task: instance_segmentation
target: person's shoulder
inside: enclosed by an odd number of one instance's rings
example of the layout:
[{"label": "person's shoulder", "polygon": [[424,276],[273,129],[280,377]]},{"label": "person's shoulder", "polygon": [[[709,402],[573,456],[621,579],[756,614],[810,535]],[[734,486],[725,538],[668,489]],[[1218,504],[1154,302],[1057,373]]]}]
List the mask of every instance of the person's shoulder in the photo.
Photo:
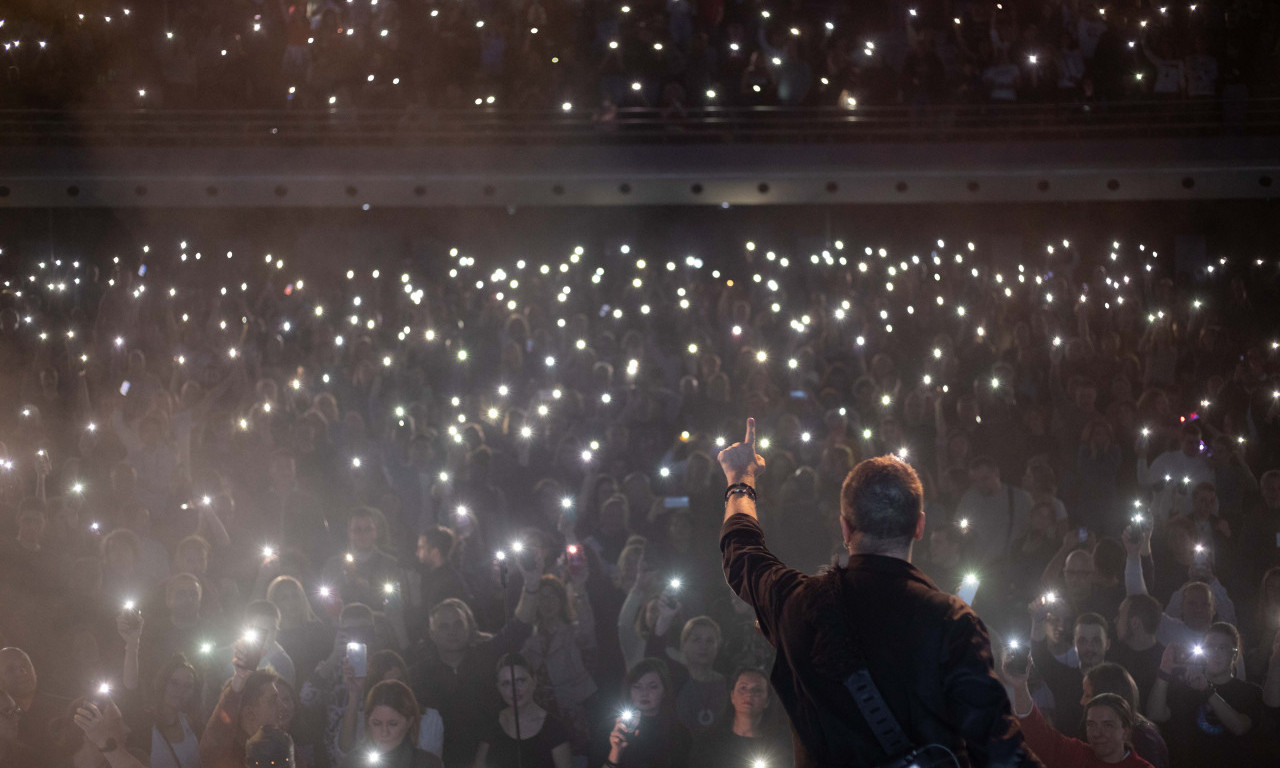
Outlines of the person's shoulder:
[{"label": "person's shoulder", "polygon": [[555,715],[548,712],[545,717],[542,732],[547,741],[551,743],[553,747],[571,741],[572,737],[572,732],[569,726],[565,722]]},{"label": "person's shoulder", "polygon": [[441,758],[434,754],[419,748],[415,748],[413,754],[413,759],[412,764],[413,768],[443,768],[443,764]]},{"label": "person's shoulder", "polygon": [[1215,687],[1220,690],[1225,689],[1228,695],[1236,696],[1243,700],[1263,699],[1263,690],[1258,684],[1233,677],[1230,681]]}]

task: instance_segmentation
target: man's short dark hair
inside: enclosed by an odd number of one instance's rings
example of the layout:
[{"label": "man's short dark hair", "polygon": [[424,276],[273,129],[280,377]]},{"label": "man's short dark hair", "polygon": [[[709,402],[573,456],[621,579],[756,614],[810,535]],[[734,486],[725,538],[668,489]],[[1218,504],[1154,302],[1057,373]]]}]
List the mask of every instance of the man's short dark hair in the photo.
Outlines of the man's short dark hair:
[{"label": "man's short dark hair", "polygon": [[1157,630],[1162,614],[1162,606],[1157,599],[1149,595],[1139,594],[1126,597],[1123,602],[1128,604],[1128,619],[1137,618],[1145,631],[1150,634],[1155,634]]},{"label": "man's short dark hair", "polygon": [[923,507],[923,490],[919,478],[909,465],[892,456],[881,456],[859,462],[848,474],[841,488],[841,515],[850,530],[879,541],[890,542],[909,541],[913,538]]},{"label": "man's short dark hair", "polygon": [[1091,612],[1082,614],[1075,619],[1074,628],[1078,628],[1082,626],[1092,625],[1100,627],[1105,635],[1109,636],[1110,634],[1107,620],[1099,614]]}]

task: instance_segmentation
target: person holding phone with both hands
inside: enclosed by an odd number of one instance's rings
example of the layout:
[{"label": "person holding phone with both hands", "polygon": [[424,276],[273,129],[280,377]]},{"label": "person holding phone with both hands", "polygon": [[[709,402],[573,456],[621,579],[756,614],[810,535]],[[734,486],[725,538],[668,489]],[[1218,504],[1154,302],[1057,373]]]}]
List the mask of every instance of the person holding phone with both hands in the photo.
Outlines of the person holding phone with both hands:
[{"label": "person holding phone with both hands", "polygon": [[1240,637],[1234,626],[1224,622],[1211,625],[1201,644],[1189,647],[1174,642],[1166,647],[1148,701],[1148,714],[1154,722],[1164,724],[1171,755],[1175,756],[1175,765],[1251,765],[1255,755],[1254,733],[1263,716],[1263,694],[1260,686],[1234,678],[1233,667],[1239,654]]}]

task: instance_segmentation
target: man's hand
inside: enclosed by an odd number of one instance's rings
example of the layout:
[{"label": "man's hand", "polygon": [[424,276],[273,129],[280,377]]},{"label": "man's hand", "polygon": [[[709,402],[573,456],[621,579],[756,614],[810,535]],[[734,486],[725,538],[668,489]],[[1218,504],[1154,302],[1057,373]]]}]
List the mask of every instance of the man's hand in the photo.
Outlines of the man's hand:
[{"label": "man's hand", "polygon": [[764,471],[766,460],[756,452],[756,426],[753,418],[748,418],[744,441],[733,444],[719,453],[718,460],[729,484],[745,483],[754,487],[756,477]]}]

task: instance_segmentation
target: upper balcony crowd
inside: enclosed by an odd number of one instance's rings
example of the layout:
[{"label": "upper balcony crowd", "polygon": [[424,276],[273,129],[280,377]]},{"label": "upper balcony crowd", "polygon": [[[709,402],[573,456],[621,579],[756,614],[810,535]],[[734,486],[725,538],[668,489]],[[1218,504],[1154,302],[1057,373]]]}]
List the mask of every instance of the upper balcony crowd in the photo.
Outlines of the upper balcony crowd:
[{"label": "upper balcony crowd", "polygon": [[59,0],[24,4],[2,14],[4,85],[0,90],[0,108],[147,110],[207,109],[252,110],[329,109],[336,114],[383,108],[418,115],[451,110],[588,111],[606,123],[623,107],[650,107],[672,117],[705,107],[826,107],[856,110],[873,107],[1047,103],[1078,104],[1222,99],[1226,104],[1275,94],[1279,80],[1280,5],[1262,0],[1112,0],[929,0],[847,3],[828,0],[657,0],[470,2],[455,0],[229,0],[215,3],[184,0]]}]

